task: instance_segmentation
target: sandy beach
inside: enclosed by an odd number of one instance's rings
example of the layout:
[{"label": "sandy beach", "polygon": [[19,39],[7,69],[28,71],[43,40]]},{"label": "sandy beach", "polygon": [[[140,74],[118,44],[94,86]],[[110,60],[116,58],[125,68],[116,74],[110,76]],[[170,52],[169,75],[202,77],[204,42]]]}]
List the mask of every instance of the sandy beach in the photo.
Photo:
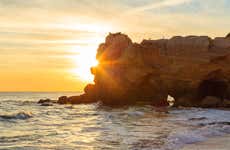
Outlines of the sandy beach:
[{"label": "sandy beach", "polygon": [[227,136],[219,137],[211,138],[208,140],[204,142],[196,143],[187,145],[181,149],[184,150],[229,150],[230,148],[230,135],[225,135]]}]

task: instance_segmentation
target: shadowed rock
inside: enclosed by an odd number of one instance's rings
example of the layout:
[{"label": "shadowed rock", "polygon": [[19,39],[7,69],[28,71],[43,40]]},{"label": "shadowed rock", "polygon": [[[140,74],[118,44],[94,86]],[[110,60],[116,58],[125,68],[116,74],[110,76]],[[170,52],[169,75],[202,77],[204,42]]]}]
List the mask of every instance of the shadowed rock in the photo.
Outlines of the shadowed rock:
[{"label": "shadowed rock", "polygon": [[[137,103],[151,104],[157,106],[167,105],[167,96],[170,95],[175,98],[175,106],[202,107],[202,106],[217,107],[227,107],[223,102],[224,99],[230,99],[230,41],[229,36],[212,39],[206,36],[187,36],[185,37],[177,36],[170,39],[150,40],[143,40],[140,44],[132,42],[130,38],[126,35],[120,33],[110,34],[106,38],[105,43],[100,44],[97,51],[97,58],[99,62],[98,66],[91,68],[91,71],[94,76],[94,84],[90,84],[85,87],[83,95],[70,97],[60,97],[57,103],[64,104],[69,103],[73,104],[90,103],[100,101],[105,104],[112,105],[136,104]],[[218,105],[214,103],[214,99],[218,100]]]},{"label": "shadowed rock", "polygon": [[228,99],[224,99],[223,102],[222,107],[229,107],[230,109],[230,100]]},{"label": "shadowed rock", "polygon": [[56,100],[46,99],[41,99],[37,102],[41,104],[46,103],[56,103],[57,101]]},{"label": "shadowed rock", "polygon": [[203,107],[207,107],[205,108],[212,107],[216,107],[220,106],[222,102],[220,98],[215,97],[211,96],[206,96],[201,102],[200,106]]},{"label": "shadowed rock", "polygon": [[69,101],[67,96],[61,96],[60,98],[59,96],[57,103],[62,104],[67,104],[68,102]]}]

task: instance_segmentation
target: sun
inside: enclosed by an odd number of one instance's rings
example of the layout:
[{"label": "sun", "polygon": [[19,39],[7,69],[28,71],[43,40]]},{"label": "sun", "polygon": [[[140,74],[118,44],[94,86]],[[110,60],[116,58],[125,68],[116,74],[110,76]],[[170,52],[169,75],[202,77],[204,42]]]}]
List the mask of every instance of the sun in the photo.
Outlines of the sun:
[{"label": "sun", "polygon": [[97,66],[98,62],[96,59],[96,46],[78,46],[74,48],[77,52],[78,50],[78,54],[72,57],[73,61],[74,61],[74,65],[75,67],[70,71],[76,76],[78,80],[79,79],[84,82],[87,82],[92,83],[94,79],[94,76],[91,74],[90,69],[91,67],[96,66]]},{"label": "sun", "polygon": [[94,76],[91,74],[90,69],[92,67],[97,65],[98,63],[98,61],[96,59],[96,54],[89,50],[87,51],[83,51],[77,56],[76,61],[77,64],[76,73],[83,81],[86,81],[93,82]]},{"label": "sun", "polygon": [[81,44],[73,46],[71,50],[72,51],[77,52],[77,54],[73,56],[72,56],[74,64],[74,69],[71,69],[71,71],[74,75],[75,76],[82,81],[86,82],[93,83],[94,77],[91,73],[90,68],[97,65],[98,63],[98,61],[96,59],[96,54],[98,46],[100,43],[104,42],[104,38],[109,31],[111,31],[111,27],[104,25],[97,25],[89,24],[91,25],[84,24],[80,24],[76,25],[68,26],[68,28],[84,31],[88,31],[86,32],[92,33],[92,36],[85,38],[86,37],[82,37],[82,39],[77,39],[79,42],[79,40],[85,44]]}]

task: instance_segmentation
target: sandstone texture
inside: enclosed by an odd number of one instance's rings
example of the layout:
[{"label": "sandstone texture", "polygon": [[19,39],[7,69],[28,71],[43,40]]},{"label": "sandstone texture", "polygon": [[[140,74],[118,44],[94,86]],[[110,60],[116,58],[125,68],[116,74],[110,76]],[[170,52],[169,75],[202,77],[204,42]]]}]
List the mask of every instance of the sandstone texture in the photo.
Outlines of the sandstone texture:
[{"label": "sandstone texture", "polygon": [[163,106],[167,105],[167,99],[168,95],[172,96],[175,100],[174,106],[203,107],[225,107],[229,106],[228,100],[230,100],[230,39],[229,35],[225,37],[211,38],[207,36],[176,36],[169,39],[149,40],[144,40],[139,44],[133,42],[127,35],[119,33],[112,34],[110,33],[106,38],[104,43],[100,44],[97,51],[97,58],[100,63],[96,66],[91,68],[91,71],[94,76],[94,84],[90,84],[85,87],[83,95],[70,97],[60,97],[58,103],[62,104],[71,103],[71,104],[90,103],[100,101],[105,104],[114,105],[118,105],[142,103],[149,103],[158,106]]}]

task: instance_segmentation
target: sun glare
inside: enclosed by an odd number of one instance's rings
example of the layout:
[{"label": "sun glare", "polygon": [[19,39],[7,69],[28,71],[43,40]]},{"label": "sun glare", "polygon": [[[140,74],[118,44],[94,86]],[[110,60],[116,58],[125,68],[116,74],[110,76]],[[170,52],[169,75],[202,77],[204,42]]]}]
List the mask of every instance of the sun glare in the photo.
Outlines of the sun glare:
[{"label": "sun glare", "polygon": [[92,52],[93,51],[89,49],[85,51],[80,53],[77,57],[76,60],[77,66],[76,70],[76,74],[82,79],[86,81],[88,81],[92,82],[93,80],[93,76],[90,71],[90,69],[92,66],[96,66],[98,63],[95,57],[96,55],[96,54]]},{"label": "sun glare", "polygon": [[70,26],[65,26],[65,28],[70,28],[75,30],[79,30],[91,32],[96,33],[96,36],[95,34],[90,37],[86,39],[83,37],[82,39],[78,39],[78,40],[82,40],[81,42],[86,44],[80,45],[76,45],[70,50],[79,53],[76,55],[72,56],[72,58],[74,62],[75,68],[70,71],[79,79],[85,82],[93,82],[94,76],[91,74],[90,69],[92,67],[97,65],[98,63],[98,61],[96,59],[96,54],[98,45],[104,41],[104,38],[109,31],[111,31],[110,27],[102,25],[88,25],[82,24],[84,25],[79,24],[78,25]]},{"label": "sun glare", "polygon": [[79,54],[74,56],[73,56],[75,68],[72,71],[78,79],[79,79],[86,82],[93,82],[94,76],[91,74],[90,69],[92,67],[97,65],[98,63],[98,61],[96,59],[96,46],[78,46],[74,48],[74,49],[79,52]]}]

